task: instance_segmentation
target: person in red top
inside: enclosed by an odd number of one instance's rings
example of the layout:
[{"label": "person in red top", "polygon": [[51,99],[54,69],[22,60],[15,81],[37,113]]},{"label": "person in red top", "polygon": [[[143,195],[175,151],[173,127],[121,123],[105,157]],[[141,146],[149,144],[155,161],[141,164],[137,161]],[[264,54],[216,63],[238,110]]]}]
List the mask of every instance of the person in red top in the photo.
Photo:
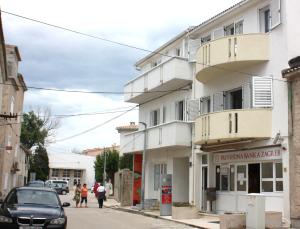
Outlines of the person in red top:
[{"label": "person in red top", "polygon": [[81,190],[81,200],[80,207],[82,207],[82,203],[85,202],[85,207],[87,207],[87,202],[88,190],[86,184],[83,184],[83,186]]},{"label": "person in red top", "polygon": [[93,190],[94,193],[96,198],[98,199],[98,194],[99,194],[97,190],[99,186],[99,183],[96,181],[94,185]]}]

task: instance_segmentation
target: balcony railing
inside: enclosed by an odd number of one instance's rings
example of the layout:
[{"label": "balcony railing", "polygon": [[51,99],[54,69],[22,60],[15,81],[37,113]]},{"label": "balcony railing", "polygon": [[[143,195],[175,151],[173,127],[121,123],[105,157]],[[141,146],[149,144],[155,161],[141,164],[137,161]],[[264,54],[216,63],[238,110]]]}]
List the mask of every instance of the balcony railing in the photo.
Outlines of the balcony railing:
[{"label": "balcony railing", "polygon": [[187,60],[183,58],[177,57],[173,57],[157,66],[144,73],[135,79],[126,84],[124,88],[125,95],[124,99],[126,102],[139,103],[145,102],[149,100],[160,96],[166,93],[165,91],[175,90],[181,87],[183,87],[192,82],[192,72],[191,67]]},{"label": "balcony railing", "polygon": [[[148,150],[160,148],[177,147],[191,147],[191,122],[176,121],[171,122],[152,127],[147,129],[147,145],[146,149]],[[121,148],[121,152],[126,153],[130,153],[135,152],[142,151],[144,147],[144,131],[136,131],[126,135],[121,139],[121,143],[120,148]]]},{"label": "balcony railing", "polygon": [[240,35],[228,36],[214,40],[201,46],[197,52],[196,77],[200,82],[207,83],[211,79],[215,77],[230,73],[230,72],[238,70],[254,64],[269,60],[269,38],[268,34],[244,34]]},{"label": "balcony railing", "polygon": [[218,112],[211,113],[199,116],[195,122],[195,144],[207,144],[234,141],[248,139],[262,139],[271,137],[272,127],[272,110],[264,108],[258,109],[252,109],[230,110]]}]

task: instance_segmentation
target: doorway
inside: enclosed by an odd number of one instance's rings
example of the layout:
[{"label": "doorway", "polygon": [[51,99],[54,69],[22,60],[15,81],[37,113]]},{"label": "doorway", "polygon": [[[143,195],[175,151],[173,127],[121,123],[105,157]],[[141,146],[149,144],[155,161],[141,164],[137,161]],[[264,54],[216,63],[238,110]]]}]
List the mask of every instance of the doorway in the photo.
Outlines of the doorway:
[{"label": "doorway", "polygon": [[208,167],[206,166],[204,167],[202,167],[202,210],[205,211],[207,210],[207,199],[206,195],[208,183]]},{"label": "doorway", "polygon": [[248,180],[249,178],[248,185],[248,193],[260,193],[260,164],[258,163],[256,164],[249,164],[248,167]]}]

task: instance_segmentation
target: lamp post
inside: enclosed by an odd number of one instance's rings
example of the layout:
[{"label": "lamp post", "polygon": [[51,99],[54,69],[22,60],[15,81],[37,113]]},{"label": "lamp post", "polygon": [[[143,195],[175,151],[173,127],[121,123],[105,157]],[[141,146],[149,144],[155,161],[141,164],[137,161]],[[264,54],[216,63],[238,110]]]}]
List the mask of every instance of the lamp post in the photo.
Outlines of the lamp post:
[{"label": "lamp post", "polygon": [[138,122],[144,126],[144,144],[142,160],[142,176],[141,193],[141,209],[144,210],[145,194],[145,171],[146,157],[146,153],[147,137],[147,124],[144,122]]},{"label": "lamp post", "polygon": [[104,165],[103,169],[104,167],[103,176],[103,185],[105,185],[106,175],[106,150],[104,146]]}]

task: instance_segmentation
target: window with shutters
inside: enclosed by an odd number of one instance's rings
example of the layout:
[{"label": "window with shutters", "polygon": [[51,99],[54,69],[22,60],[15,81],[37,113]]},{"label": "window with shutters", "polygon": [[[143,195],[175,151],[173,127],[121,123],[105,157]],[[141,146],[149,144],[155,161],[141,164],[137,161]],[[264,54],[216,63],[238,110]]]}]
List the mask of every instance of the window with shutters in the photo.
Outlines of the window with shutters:
[{"label": "window with shutters", "polygon": [[222,111],[224,107],[224,96],[223,92],[217,92],[219,93],[215,93],[213,96],[213,109],[214,113],[216,111]]},{"label": "window with shutters", "polygon": [[160,110],[158,109],[156,110],[154,110],[150,112],[150,126],[155,126],[159,125],[160,121]]},{"label": "window with shutters", "polygon": [[271,27],[271,15],[270,6],[267,6],[259,10],[260,27],[260,32],[264,33],[268,33],[270,31]]},{"label": "window with shutters", "polygon": [[211,109],[211,101],[210,96],[206,96],[208,97],[204,97],[200,99],[200,110],[201,114],[205,114],[210,113]]},{"label": "window with shutters", "polygon": [[185,111],[184,101],[182,100],[175,103],[175,108],[176,112],[175,115],[176,120],[180,120],[183,121],[184,119],[184,109]]},{"label": "window with shutters", "polygon": [[200,112],[200,99],[195,99],[193,100],[188,100],[187,103],[187,117],[188,121],[193,121],[199,116]]},{"label": "window with shutters", "polygon": [[273,89],[272,91],[273,84],[272,86],[273,79],[270,77],[258,77],[256,76],[252,78],[252,102],[253,107],[272,107],[273,105]]},{"label": "window with shutters", "polygon": [[271,30],[275,29],[277,26],[281,24],[281,0],[273,0],[271,3],[270,12],[271,10]]}]

